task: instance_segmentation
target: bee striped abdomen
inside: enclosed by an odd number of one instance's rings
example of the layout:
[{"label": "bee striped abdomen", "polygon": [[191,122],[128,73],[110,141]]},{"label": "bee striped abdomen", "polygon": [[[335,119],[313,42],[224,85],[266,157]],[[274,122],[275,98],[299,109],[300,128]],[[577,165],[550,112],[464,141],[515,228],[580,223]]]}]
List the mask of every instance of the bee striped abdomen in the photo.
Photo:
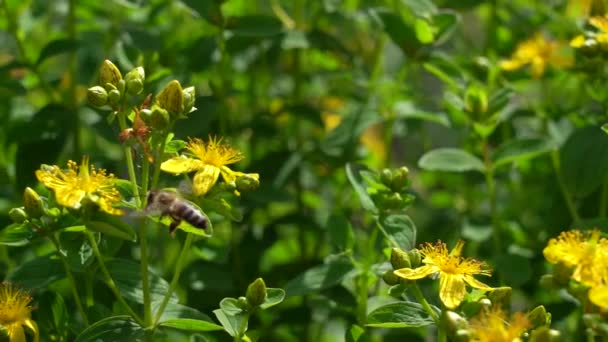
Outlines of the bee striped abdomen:
[{"label": "bee striped abdomen", "polygon": [[179,209],[181,218],[197,228],[201,228],[203,229],[207,227],[206,218],[197,210],[191,206],[187,204],[182,202]]}]

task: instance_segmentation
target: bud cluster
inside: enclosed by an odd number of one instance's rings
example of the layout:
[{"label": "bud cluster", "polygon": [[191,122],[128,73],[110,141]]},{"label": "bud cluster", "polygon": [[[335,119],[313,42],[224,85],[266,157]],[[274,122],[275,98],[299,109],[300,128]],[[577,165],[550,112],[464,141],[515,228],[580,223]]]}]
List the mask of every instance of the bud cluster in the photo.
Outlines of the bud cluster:
[{"label": "bud cluster", "polygon": [[403,166],[395,169],[384,169],[380,172],[379,177],[380,182],[379,186],[368,191],[377,208],[378,208],[382,211],[396,210],[408,208],[414,200],[414,196],[408,192],[410,187],[409,172],[408,168]]},{"label": "bud cluster", "polygon": [[98,85],[88,89],[87,94],[88,101],[92,106],[99,107],[107,105],[114,107],[118,106],[126,94],[133,95],[137,95],[142,92],[145,79],[145,73],[143,67],[137,67],[126,74],[124,80],[119,69],[110,60],[105,60],[102,64],[99,70]]},{"label": "bud cluster", "polygon": [[44,215],[51,216],[55,214],[52,210],[47,210],[45,203],[41,196],[33,189],[27,186],[23,194],[24,201],[24,205],[21,207],[12,208],[8,213],[10,218],[14,223],[21,224],[36,221],[36,222],[41,220]]},{"label": "bud cluster", "polygon": [[392,271],[404,268],[415,268],[419,266],[421,262],[421,254],[417,249],[413,249],[407,252],[395,247],[391,249],[390,261],[392,268],[391,270],[387,270],[383,275],[383,279],[386,284],[391,286],[401,284],[407,285],[410,281],[399,277]]}]

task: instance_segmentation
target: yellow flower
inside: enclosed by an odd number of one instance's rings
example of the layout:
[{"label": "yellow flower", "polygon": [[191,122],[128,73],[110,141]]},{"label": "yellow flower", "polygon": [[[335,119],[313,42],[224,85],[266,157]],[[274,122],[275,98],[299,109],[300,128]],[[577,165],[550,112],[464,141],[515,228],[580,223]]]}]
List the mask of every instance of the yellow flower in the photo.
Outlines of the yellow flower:
[{"label": "yellow flower", "polygon": [[572,64],[571,59],[563,57],[558,53],[561,47],[559,43],[547,40],[542,34],[538,34],[531,38],[519,44],[510,59],[501,61],[499,65],[504,70],[510,71],[519,69],[527,65],[531,65],[531,70],[533,77],[538,78],[542,76],[548,64],[558,67],[565,67]]},{"label": "yellow flower", "polygon": [[11,342],[26,342],[23,326],[29,328],[34,333],[34,341],[39,341],[39,333],[37,325],[31,318],[31,314],[32,308],[30,304],[32,300],[28,293],[15,287],[9,283],[5,282],[0,284],[0,324],[5,328]]},{"label": "yellow flower", "polygon": [[[194,194],[198,196],[206,194],[215,184],[221,174],[225,182],[229,183],[246,174],[231,170],[226,165],[232,164],[243,159],[241,152],[221,143],[222,139],[211,137],[207,143],[198,138],[190,139],[186,148],[193,157],[183,156],[175,157],[166,161],[161,164],[161,170],[169,173],[178,174],[187,173],[196,171],[193,181],[193,186]],[[259,180],[259,174],[247,174],[249,176]]]},{"label": "yellow flower", "polygon": [[608,253],[608,240],[601,238],[598,230],[589,231],[584,233],[577,230],[570,231],[562,232],[558,237],[550,240],[547,246],[543,251],[545,258],[551,263],[555,264],[559,263],[574,270],[571,278],[585,285],[592,286],[608,281],[606,271],[606,257]]},{"label": "yellow flower", "polygon": [[481,314],[470,321],[470,325],[473,341],[484,342],[518,342],[522,341],[520,337],[526,331],[530,324],[524,313],[516,313],[508,321],[504,311],[497,307],[488,310],[484,310]]},{"label": "yellow flower", "polygon": [[457,307],[463,300],[466,294],[466,284],[475,288],[487,291],[492,289],[492,288],[476,280],[473,275],[478,274],[488,276],[492,275],[485,263],[473,259],[461,257],[461,252],[464,245],[464,241],[459,241],[454,248],[449,254],[445,244],[440,241],[434,245],[427,243],[421,247],[420,252],[424,257],[422,261],[425,265],[415,269],[407,268],[398,269],[393,272],[398,276],[410,280],[420,279],[430,275],[438,274],[440,282],[440,298],[446,307],[452,309]]},{"label": "yellow flower", "polygon": [[80,167],[73,161],[68,161],[68,170],[63,170],[56,166],[42,165],[40,169],[36,171],[36,175],[39,181],[48,188],[54,190],[56,199],[60,205],[71,208],[78,209],[82,206],[82,200],[86,198],[92,202],[97,204],[103,211],[113,215],[121,215],[124,211],[114,208],[113,204],[120,202],[121,198],[120,194],[114,186],[115,179],[113,174],[106,174],[106,171],[102,169],[96,170],[92,164],[89,168],[89,158],[84,156]]},{"label": "yellow flower", "polygon": [[596,16],[597,17],[592,17],[588,20],[590,25],[598,29],[598,32],[594,33],[589,38],[584,35],[579,35],[570,41],[570,46],[576,48],[581,48],[585,46],[589,40],[589,44],[598,43],[596,44],[604,45],[608,44],[608,18]]},{"label": "yellow flower", "polygon": [[591,288],[588,293],[589,300],[595,305],[596,305],[604,309],[608,309],[608,285],[599,285],[601,286],[596,286]]}]

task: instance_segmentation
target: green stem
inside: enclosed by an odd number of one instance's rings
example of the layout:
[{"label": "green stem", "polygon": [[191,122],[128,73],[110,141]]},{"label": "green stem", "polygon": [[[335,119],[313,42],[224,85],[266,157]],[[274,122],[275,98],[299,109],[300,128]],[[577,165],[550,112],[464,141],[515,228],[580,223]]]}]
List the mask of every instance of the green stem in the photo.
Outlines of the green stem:
[{"label": "green stem", "polygon": [[[149,279],[148,264],[148,251],[146,230],[147,226],[146,222],[141,222],[139,226],[139,237],[141,258],[140,262],[142,279],[143,301],[144,311],[144,323],[147,328],[152,325],[152,319],[151,300]],[[142,173],[142,193],[145,195],[148,191],[149,174],[150,164],[147,158],[143,158]],[[146,199],[144,198],[141,203],[143,209],[146,205]]]},{"label": "green stem", "polygon": [[117,299],[126,310],[133,318],[138,324],[143,325],[143,321],[141,319],[132,309],[125,301],[110,274],[106,266],[102,256],[99,250],[98,245],[95,238],[91,232],[87,231],[85,233],[93,250],[95,256],[98,262],[100,268],[108,286],[114,294]]},{"label": "green stem", "polygon": [[157,186],[160,174],[160,167],[164,153],[166,143],[169,132],[171,132],[173,128],[174,123],[170,123],[166,130],[161,137],[161,141],[157,150],[154,157],[155,159],[152,177],[151,188],[155,188]]},{"label": "green stem", "polygon": [[[69,100],[68,98],[69,107],[72,112],[73,123],[74,127],[73,137],[74,153],[77,158],[81,158],[81,125],[80,116],[78,111],[76,79],[77,81],[77,68],[76,51],[72,50],[69,55],[69,61],[68,63],[70,76],[69,89]],[[76,42],[76,0],[69,0],[68,14],[67,19],[67,30],[69,39]]]},{"label": "green stem", "polygon": [[604,181],[602,188],[601,196],[600,200],[599,217],[604,218],[606,217],[608,209],[608,176]]},{"label": "green stem", "polygon": [[175,266],[175,271],[172,279],[170,285],[169,289],[165,295],[156,313],[154,322],[154,326],[157,326],[160,319],[174,291],[177,286],[182,269],[183,269],[187,254],[190,249],[194,236],[193,234],[188,233],[186,237],[185,241]]},{"label": "green stem", "polygon": [[[142,200],[140,196],[134,164],[131,149],[125,145],[124,150],[129,178],[132,184],[133,195],[135,199],[137,206],[141,207]],[[121,131],[127,129],[126,116],[125,112],[122,110],[117,113],[119,125]]]},{"label": "green stem", "polygon": [[436,324],[439,330],[440,321],[440,318],[437,313],[433,310],[428,302],[422,293],[420,289],[416,283],[415,283],[409,288],[411,289],[413,294],[417,300],[423,307],[431,317]]},{"label": "green stem", "polygon": [[57,238],[54,234],[50,234],[49,237],[55,247],[62,262],[68,279],[77,308],[81,316],[86,328],[89,325],[88,318],[85,311],[78,293],[76,282],[65,256],[61,250],[60,244]]},{"label": "green stem", "polygon": [[358,324],[361,326],[365,326],[367,319],[368,290],[368,271],[364,270],[357,280],[356,287],[357,285],[357,310],[356,315]]},{"label": "green stem", "polygon": [[554,169],[560,189],[561,191],[572,219],[575,224],[580,222],[581,218],[578,213],[576,207],[572,198],[566,186],[561,172],[560,165],[559,153],[557,150],[552,152],[551,156]]},{"label": "green stem", "polygon": [[502,249],[502,244],[500,224],[498,216],[496,198],[496,188],[494,176],[494,166],[492,161],[488,143],[485,137],[482,142],[484,162],[484,173],[487,189],[488,187],[488,195],[490,203],[490,211],[493,234],[494,249],[499,254]]}]

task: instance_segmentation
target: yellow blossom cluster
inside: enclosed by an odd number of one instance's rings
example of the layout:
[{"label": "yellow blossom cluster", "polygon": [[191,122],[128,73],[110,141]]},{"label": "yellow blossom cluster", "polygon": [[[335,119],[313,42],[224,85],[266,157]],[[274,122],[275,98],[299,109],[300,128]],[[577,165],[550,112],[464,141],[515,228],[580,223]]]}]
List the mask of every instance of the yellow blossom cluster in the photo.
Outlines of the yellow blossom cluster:
[{"label": "yellow blossom cluster", "polygon": [[547,39],[543,34],[538,33],[531,38],[520,43],[516,48],[510,59],[501,61],[499,65],[502,70],[511,71],[519,69],[529,65],[533,78],[540,78],[544,73],[548,65],[558,68],[569,67],[572,63],[572,59],[568,56],[563,55],[561,50],[563,46],[558,42]]},{"label": "yellow blossom cluster", "polygon": [[608,262],[608,239],[601,237],[599,230],[585,231],[573,230],[563,232],[556,238],[551,239],[543,252],[545,257],[550,263],[563,265],[572,271],[571,278],[579,283],[589,287],[589,300],[599,307],[608,308]]},{"label": "yellow blossom cluster", "polygon": [[522,342],[521,336],[529,328],[530,323],[526,315],[520,312],[516,313],[509,319],[504,311],[496,306],[488,310],[484,310],[476,317],[470,320],[470,328],[473,341],[482,342]]}]

